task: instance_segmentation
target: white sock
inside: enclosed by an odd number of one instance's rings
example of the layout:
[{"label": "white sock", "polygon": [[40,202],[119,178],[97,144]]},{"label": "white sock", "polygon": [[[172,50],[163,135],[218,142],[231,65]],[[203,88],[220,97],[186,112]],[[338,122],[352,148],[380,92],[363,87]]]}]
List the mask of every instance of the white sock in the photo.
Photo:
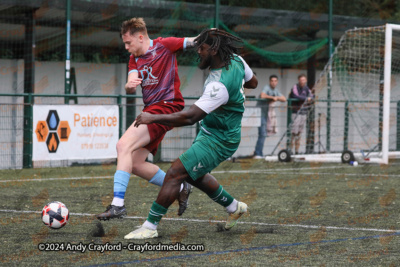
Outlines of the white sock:
[{"label": "white sock", "polygon": [[154,230],[158,229],[157,228],[157,225],[154,224],[146,220],[142,226],[149,229]]},{"label": "white sock", "polygon": [[112,203],[110,204],[116,206],[120,207],[124,206],[124,199],[118,198],[119,197],[114,197]]},{"label": "white sock", "polygon": [[233,213],[237,210],[238,204],[238,202],[235,198],[232,203],[228,206],[226,207],[226,211],[229,213]]},{"label": "white sock", "polygon": [[182,182],[180,189],[179,193],[180,192],[183,190],[184,187]]}]

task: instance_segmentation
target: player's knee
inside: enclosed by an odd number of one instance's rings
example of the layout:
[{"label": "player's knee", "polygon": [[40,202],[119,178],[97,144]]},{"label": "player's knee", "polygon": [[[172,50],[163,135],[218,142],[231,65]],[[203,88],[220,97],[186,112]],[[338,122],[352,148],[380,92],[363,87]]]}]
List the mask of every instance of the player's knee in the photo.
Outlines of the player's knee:
[{"label": "player's knee", "polygon": [[116,147],[117,153],[118,154],[129,153],[129,146],[130,148],[129,144],[122,139],[120,139],[117,143]]},{"label": "player's knee", "polygon": [[181,169],[173,166],[167,171],[166,176],[166,181],[174,183],[181,184],[185,179],[186,178],[184,174],[183,174]]}]

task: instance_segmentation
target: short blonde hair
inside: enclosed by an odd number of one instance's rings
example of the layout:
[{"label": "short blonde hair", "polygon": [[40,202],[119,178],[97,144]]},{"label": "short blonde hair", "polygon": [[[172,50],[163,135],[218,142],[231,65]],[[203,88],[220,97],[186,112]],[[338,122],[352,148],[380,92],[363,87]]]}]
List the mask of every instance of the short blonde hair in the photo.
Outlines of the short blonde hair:
[{"label": "short blonde hair", "polygon": [[128,32],[132,35],[136,33],[136,32],[140,32],[146,34],[147,36],[147,30],[145,22],[143,19],[144,18],[131,18],[131,19],[124,21],[121,26],[121,36]]}]

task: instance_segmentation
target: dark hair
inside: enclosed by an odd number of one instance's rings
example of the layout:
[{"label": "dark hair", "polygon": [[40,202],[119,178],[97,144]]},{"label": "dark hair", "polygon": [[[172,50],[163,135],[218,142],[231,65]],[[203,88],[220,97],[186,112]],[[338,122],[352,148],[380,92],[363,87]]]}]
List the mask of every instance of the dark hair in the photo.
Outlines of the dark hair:
[{"label": "dark hair", "polygon": [[273,74],[275,75],[271,75],[269,78],[270,81],[272,79],[275,78],[278,80],[279,80],[277,75]]},{"label": "dark hair", "polygon": [[[204,29],[200,34],[195,40],[196,44],[196,49],[198,49],[201,45],[205,43],[210,45],[210,50],[216,50],[222,62],[223,61],[226,68],[228,71],[232,59],[234,59],[234,54],[239,54],[239,52],[243,42],[240,38],[233,35],[222,30],[216,29]],[[200,60],[200,57],[197,59]]]},{"label": "dark hair", "polygon": [[302,77],[303,77],[307,78],[305,74],[301,74],[298,76],[298,80],[299,79]]}]

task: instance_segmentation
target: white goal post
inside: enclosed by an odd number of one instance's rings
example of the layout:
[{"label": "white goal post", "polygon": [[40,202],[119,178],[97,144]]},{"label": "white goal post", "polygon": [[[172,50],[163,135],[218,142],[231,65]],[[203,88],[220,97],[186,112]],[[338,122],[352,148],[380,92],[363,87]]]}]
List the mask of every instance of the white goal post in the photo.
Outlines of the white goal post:
[{"label": "white goal post", "polygon": [[390,108],[391,78],[392,56],[392,42],[393,30],[400,30],[400,25],[390,24],[386,24],[385,35],[385,51],[384,74],[384,88],[383,111],[383,118],[382,141],[382,157],[379,163],[385,164],[389,164],[389,138],[390,116]]},{"label": "white goal post", "polygon": [[[313,123],[308,127],[312,133],[313,145],[317,144],[328,149],[322,153],[314,147],[306,154],[292,155],[288,158],[300,160],[319,162],[343,162],[344,154],[349,152],[353,160],[382,164],[389,164],[389,158],[400,158],[400,100],[400,25],[388,24],[382,26],[350,29],[343,35],[313,89],[315,93],[315,102],[308,115]],[[266,156],[266,161],[277,161],[277,156]],[[307,145],[303,133],[303,146]],[[290,152],[290,148],[286,148]]]}]

